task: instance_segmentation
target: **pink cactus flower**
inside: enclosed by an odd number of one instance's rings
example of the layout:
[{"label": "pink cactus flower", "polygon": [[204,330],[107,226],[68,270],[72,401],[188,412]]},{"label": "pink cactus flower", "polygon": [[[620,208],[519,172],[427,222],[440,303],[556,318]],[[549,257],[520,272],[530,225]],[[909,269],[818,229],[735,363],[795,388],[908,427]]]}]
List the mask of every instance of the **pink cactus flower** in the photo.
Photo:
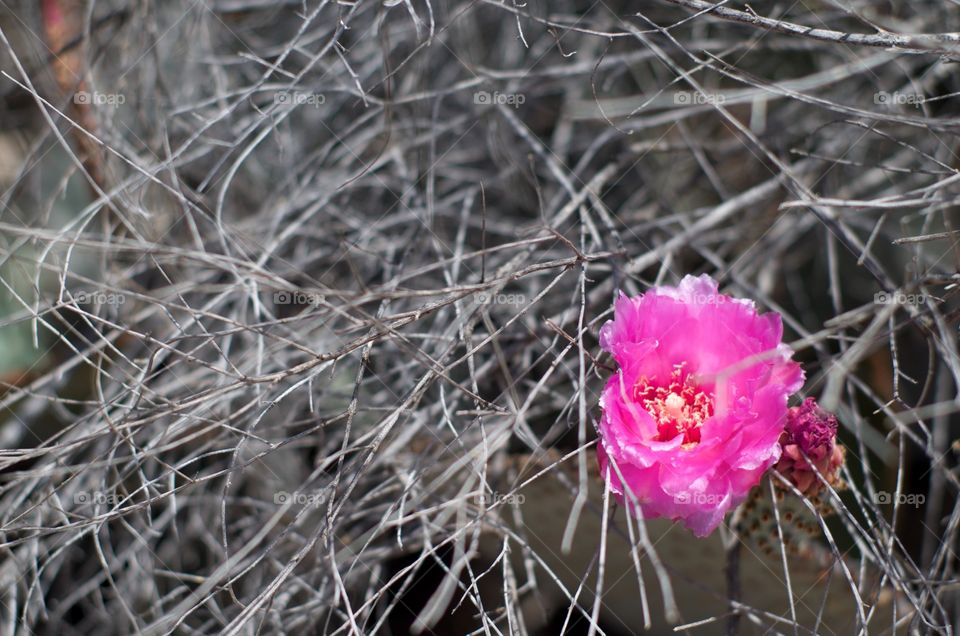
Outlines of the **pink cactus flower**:
[{"label": "pink cactus flower", "polygon": [[686,276],[677,287],[661,286],[633,299],[622,295],[615,303],[615,317],[601,328],[600,344],[620,365],[603,390],[598,461],[614,495],[632,511],[632,499],[623,495],[626,486],[637,500],[645,517],[667,517],[681,522],[698,536],[708,536],[721,522],[725,514],[744,500],[749,491],[781,456],[780,438],[785,426],[788,396],[802,387],[803,373],[799,365],[791,360],[792,350],[782,342],[782,324],[778,313],[759,314],[751,301],[719,294],[717,282],[708,276]]},{"label": "pink cactus flower", "polygon": [[844,462],[845,454],[843,447],[837,444],[836,439],[838,424],[835,416],[819,407],[814,398],[806,398],[802,404],[788,410],[786,427],[781,436],[782,455],[775,468],[805,495],[811,498],[824,489],[824,482],[833,486],[840,484],[840,470]]}]

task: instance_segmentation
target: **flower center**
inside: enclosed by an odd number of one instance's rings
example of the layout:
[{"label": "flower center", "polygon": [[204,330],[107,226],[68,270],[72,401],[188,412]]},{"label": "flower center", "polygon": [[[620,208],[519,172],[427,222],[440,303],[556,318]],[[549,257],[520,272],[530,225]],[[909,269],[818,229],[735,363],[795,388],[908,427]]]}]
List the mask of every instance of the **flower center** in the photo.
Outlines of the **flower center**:
[{"label": "flower center", "polygon": [[690,375],[683,372],[684,363],[676,364],[667,385],[663,385],[651,382],[646,376],[641,376],[634,387],[634,398],[653,417],[657,424],[656,441],[669,441],[682,433],[683,437],[682,445],[687,450],[699,443],[701,435],[700,429],[707,418],[713,415],[714,409],[713,399],[694,383]]}]

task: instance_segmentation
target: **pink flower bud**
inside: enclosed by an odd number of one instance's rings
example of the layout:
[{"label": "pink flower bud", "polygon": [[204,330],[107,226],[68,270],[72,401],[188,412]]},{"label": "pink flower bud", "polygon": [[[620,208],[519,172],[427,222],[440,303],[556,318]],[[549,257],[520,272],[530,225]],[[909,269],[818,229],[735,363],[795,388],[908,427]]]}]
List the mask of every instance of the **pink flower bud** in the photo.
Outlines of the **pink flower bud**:
[{"label": "pink flower bud", "polygon": [[787,424],[781,437],[782,455],[775,468],[804,494],[811,497],[819,493],[824,487],[824,482],[833,485],[840,483],[840,472],[845,456],[844,449],[835,442],[838,425],[836,416],[820,408],[813,398],[806,398],[801,405],[789,409],[787,415]]}]

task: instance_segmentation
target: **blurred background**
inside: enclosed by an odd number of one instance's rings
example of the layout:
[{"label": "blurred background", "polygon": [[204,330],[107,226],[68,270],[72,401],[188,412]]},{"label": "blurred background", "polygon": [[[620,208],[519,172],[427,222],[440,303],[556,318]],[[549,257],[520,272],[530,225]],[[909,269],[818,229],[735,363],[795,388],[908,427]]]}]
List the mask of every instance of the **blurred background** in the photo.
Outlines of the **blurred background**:
[{"label": "blurred background", "polygon": [[[0,2],[0,611],[6,633],[469,634],[951,633],[960,627],[957,595],[960,226],[958,169],[960,18],[956,2],[807,1],[801,2],[414,0],[202,0],[189,2],[45,0]],[[633,295],[690,273],[713,275],[725,291],[777,312],[808,378],[803,392],[839,414],[847,487],[816,502],[776,501],[761,483],[760,508],[779,511],[756,528],[736,520],[706,541],[661,520],[639,525],[603,495],[595,458],[599,392],[613,365],[596,341],[618,289]]]}]

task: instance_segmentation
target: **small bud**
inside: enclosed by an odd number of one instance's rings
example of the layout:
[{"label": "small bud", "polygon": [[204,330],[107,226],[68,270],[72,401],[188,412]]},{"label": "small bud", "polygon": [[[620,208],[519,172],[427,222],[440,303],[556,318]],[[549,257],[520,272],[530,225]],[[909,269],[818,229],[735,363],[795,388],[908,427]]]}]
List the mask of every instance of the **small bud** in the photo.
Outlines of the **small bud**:
[{"label": "small bud", "polygon": [[775,469],[791,482],[804,494],[809,497],[816,496],[823,488],[823,480],[832,486],[841,484],[839,474],[845,458],[844,448],[837,444],[836,437],[838,425],[836,416],[822,409],[813,398],[807,398],[800,406],[789,408],[787,416],[787,423],[780,440],[782,452]]}]

